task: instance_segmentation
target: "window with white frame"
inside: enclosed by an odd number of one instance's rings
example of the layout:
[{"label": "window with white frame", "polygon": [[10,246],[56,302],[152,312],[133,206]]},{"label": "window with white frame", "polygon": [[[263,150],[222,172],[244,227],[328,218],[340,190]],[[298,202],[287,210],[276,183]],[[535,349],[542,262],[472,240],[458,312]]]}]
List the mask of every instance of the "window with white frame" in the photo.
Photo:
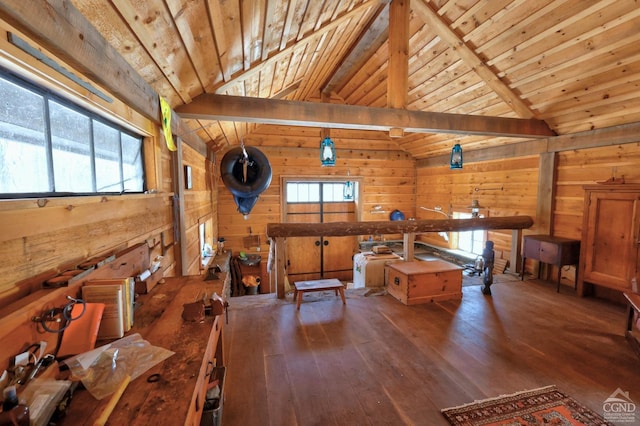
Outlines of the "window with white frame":
[{"label": "window with white frame", "polygon": [[286,183],[286,199],[287,203],[335,202],[354,201],[355,182],[347,181],[343,182],[339,181],[324,182],[306,181],[291,181]]},{"label": "window with white frame", "polygon": [[144,191],[143,141],[141,136],[129,133],[122,128],[58,97],[43,89],[26,82],[0,69],[0,155],[0,198],[11,198],[47,195],[52,196],[124,193],[140,193]]}]

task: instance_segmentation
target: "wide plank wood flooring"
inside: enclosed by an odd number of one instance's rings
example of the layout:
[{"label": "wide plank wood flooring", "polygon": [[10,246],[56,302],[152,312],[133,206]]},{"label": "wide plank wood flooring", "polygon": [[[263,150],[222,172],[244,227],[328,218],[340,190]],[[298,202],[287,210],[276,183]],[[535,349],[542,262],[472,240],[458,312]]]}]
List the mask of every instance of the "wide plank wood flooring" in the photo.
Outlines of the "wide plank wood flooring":
[{"label": "wide plank wood flooring", "polygon": [[[604,400],[620,387],[640,407],[640,361],[624,337],[626,306],[591,298],[580,298],[566,285],[556,294],[554,282],[515,279],[494,284],[491,296],[482,295],[479,286],[463,287],[463,300],[411,306],[405,306],[389,295],[366,295],[363,289],[346,290],[347,305],[331,292],[306,295],[298,312],[291,295],[280,301],[272,295],[247,296],[230,299],[229,323],[225,325],[225,358],[227,370],[224,392],[223,425],[447,425],[439,410],[481,399],[549,385],[554,385],[601,414]],[[640,411],[636,415],[640,424]]]}]

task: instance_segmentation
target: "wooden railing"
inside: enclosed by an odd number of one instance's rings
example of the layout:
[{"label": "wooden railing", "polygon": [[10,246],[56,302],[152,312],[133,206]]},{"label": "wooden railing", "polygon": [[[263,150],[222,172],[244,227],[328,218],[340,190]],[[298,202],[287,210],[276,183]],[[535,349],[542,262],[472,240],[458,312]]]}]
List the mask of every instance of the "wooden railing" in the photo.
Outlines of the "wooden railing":
[{"label": "wooden railing", "polygon": [[402,233],[405,250],[405,259],[413,259],[413,244],[416,234],[430,232],[459,232],[473,230],[487,230],[512,229],[512,246],[510,262],[513,268],[517,268],[519,264],[522,229],[528,228],[533,225],[533,219],[528,216],[507,216],[497,217],[462,219],[409,220],[401,221],[334,222],[330,223],[273,223],[267,224],[266,233],[268,237],[275,241],[275,270],[272,274],[277,291],[277,298],[285,298],[284,277],[286,272],[285,245],[286,238],[293,237],[318,236],[340,236],[394,234]]}]

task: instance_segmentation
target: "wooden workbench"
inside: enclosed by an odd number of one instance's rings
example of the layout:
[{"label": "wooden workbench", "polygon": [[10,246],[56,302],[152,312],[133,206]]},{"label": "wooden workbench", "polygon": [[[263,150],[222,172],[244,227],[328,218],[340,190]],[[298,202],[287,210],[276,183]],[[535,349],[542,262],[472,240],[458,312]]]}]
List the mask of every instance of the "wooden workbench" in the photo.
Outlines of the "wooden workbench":
[{"label": "wooden workbench", "polygon": [[[138,333],[151,344],[176,352],[129,384],[106,424],[115,425],[170,424],[199,425],[205,399],[206,389],[213,367],[224,365],[223,346],[223,331],[224,315],[206,317],[203,322],[186,322],[182,317],[183,305],[194,301],[205,293],[210,296],[214,291],[222,295],[227,274],[222,272],[217,280],[204,281],[204,276],[167,278],[148,294],[140,296],[138,300],[141,306],[135,311],[135,325],[128,334]],[[109,397],[98,401],[84,389],[76,392],[62,425],[92,425],[109,401]],[[159,380],[149,383],[146,379],[155,374],[159,374]]]}]

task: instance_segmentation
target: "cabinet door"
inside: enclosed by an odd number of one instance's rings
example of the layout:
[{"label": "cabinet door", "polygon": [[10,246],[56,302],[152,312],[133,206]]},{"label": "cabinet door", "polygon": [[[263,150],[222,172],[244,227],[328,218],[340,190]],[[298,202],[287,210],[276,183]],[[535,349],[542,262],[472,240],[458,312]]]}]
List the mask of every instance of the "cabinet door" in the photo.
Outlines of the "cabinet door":
[{"label": "cabinet door", "polygon": [[584,270],[584,281],[625,291],[631,289],[631,279],[635,274],[638,257],[638,248],[637,244],[638,234],[638,194],[627,192],[618,193],[610,192],[592,192],[589,196],[588,217],[586,235],[586,250]]}]

